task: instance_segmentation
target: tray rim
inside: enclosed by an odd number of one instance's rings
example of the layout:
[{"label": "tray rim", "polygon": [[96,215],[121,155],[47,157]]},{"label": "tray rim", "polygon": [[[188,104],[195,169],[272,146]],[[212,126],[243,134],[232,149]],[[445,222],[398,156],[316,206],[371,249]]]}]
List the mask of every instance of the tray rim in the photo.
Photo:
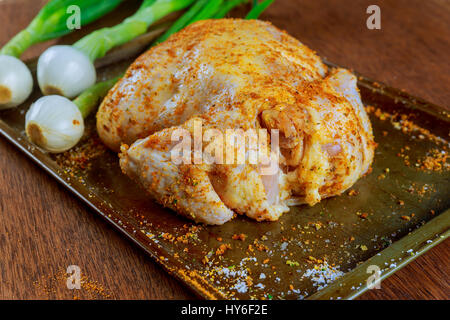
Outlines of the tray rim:
[{"label": "tray rim", "polygon": [[[450,236],[450,208],[443,212],[409,234],[403,237],[375,255],[365,261],[325,288],[306,298],[310,300],[318,299],[316,300],[332,299],[332,294],[340,292],[340,298],[347,300],[352,300],[369,290],[368,285],[360,285],[371,275],[364,271],[371,265],[378,265],[385,255],[396,261],[400,260],[394,268],[387,267],[381,271],[380,283],[435,246],[444,241]],[[352,287],[360,284],[359,288],[352,289]],[[409,254],[409,250],[412,250],[413,254]],[[421,235],[426,233],[427,237]]]},{"label": "tray rim", "polygon": [[[0,118],[0,134],[20,150],[49,174],[113,226],[117,230],[123,234],[136,245],[144,250],[148,255],[168,272],[189,288],[198,296],[205,299],[230,299],[201,277],[195,274],[190,275],[178,269],[170,268],[171,264],[176,264],[172,257],[164,252],[156,254],[161,250],[151,242],[147,242],[146,246],[138,233],[133,236],[128,230],[109,217],[109,212],[114,212],[110,207],[101,205],[102,201],[97,197],[90,197],[86,188],[76,180],[72,180],[63,174],[53,161],[53,165],[46,164],[42,160],[48,156],[46,152],[28,142],[23,136],[18,136],[14,130]],[[351,300],[356,298],[368,290],[366,285],[360,286],[370,275],[364,272],[363,268],[375,263],[379,257],[391,257],[402,258],[401,262],[394,268],[390,268],[380,274],[380,281],[384,280],[433,247],[450,237],[450,207],[442,212],[414,231],[391,244],[391,245],[365,261],[328,286],[307,297],[306,299],[332,299],[338,294],[341,299]],[[381,82],[372,80],[352,70],[358,79],[358,85],[395,97],[404,104],[405,108],[418,109],[442,120],[450,123],[449,111],[445,107],[441,107],[411,95],[401,90],[390,87]],[[417,252],[412,256],[405,256],[400,249],[411,241],[416,241]],[[339,66],[322,59],[328,66],[334,68]],[[34,66],[33,59],[28,62],[32,70]],[[421,237],[421,233],[429,234],[426,238]],[[159,256],[165,256],[163,261]],[[375,88],[374,83],[378,83]]]}]

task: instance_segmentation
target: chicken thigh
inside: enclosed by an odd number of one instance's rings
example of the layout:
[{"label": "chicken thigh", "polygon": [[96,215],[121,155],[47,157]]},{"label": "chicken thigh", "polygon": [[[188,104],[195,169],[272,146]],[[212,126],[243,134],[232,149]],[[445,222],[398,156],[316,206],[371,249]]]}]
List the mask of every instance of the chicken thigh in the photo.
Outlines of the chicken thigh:
[{"label": "chicken thigh", "polygon": [[[257,220],[277,220],[290,204],[305,203],[312,205],[324,198],[342,193],[367,172],[373,159],[375,145],[369,120],[361,102],[354,75],[344,69],[328,70],[315,53],[295,39],[266,22],[256,20],[223,19],[202,21],[189,26],[139,57],[105,98],[97,114],[97,129],[103,142],[114,151],[121,149],[120,162],[122,170],[128,175],[141,183],[151,196],[164,205],[196,221],[212,224],[222,224],[231,219],[236,212]],[[279,154],[275,162],[262,164],[249,161],[250,153],[246,150],[241,163],[192,161],[195,152],[189,154],[188,163],[173,161],[173,149],[180,144],[173,137],[179,130],[195,136],[196,124],[202,124],[199,132],[203,135],[212,130],[226,135],[227,129],[242,132],[265,129],[279,132]],[[199,151],[203,159],[209,156],[212,141],[204,141]],[[267,144],[269,148],[275,145],[274,137],[268,133]],[[262,169],[268,165],[277,169],[268,173]],[[230,148],[237,153],[238,146]]]}]

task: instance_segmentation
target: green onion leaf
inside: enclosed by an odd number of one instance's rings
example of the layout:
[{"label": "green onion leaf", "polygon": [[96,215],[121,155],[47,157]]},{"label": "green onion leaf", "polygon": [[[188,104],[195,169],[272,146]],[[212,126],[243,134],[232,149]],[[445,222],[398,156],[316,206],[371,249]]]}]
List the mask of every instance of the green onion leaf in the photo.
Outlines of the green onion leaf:
[{"label": "green onion leaf", "polygon": [[156,45],[166,40],[173,34],[179,31],[189,24],[190,21],[196,16],[209,0],[197,0],[196,3],[191,6],[189,10],[184,13],[179,19],[175,21],[169,29],[156,40],[155,41],[152,45]]},{"label": "green onion leaf", "polygon": [[218,12],[217,12],[213,18],[216,19],[220,19],[225,17],[227,13],[237,6],[248,2],[248,0],[228,0],[230,1],[226,1],[226,2]]},{"label": "green onion leaf", "polygon": [[275,1],[273,0],[265,0],[255,5],[247,15],[245,19],[257,19],[262,13],[264,11]]},{"label": "green onion leaf", "polygon": [[210,0],[190,22],[189,24],[191,24],[198,21],[208,19],[212,17],[219,11],[220,7],[222,4],[223,0]]}]

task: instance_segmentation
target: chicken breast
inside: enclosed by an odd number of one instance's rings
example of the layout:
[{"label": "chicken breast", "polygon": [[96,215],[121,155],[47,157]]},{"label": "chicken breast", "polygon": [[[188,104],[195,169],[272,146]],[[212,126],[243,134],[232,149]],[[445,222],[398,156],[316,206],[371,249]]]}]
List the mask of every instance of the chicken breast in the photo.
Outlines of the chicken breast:
[{"label": "chicken breast", "polygon": [[[266,22],[256,20],[223,19],[196,22],[145,53],[136,60],[104,100],[97,114],[97,128],[102,141],[113,150],[118,151],[121,145],[120,162],[123,171],[143,185],[150,195],[162,204],[196,221],[212,224],[222,224],[238,213],[257,220],[276,220],[287,210],[290,204],[306,203],[312,205],[324,198],[342,193],[367,172],[373,159],[375,145],[369,120],[364,110],[356,84],[356,77],[345,69],[328,70],[315,53],[295,39]],[[241,161],[229,162],[203,160],[231,150],[235,161],[243,144],[212,148],[217,140],[204,138],[213,131],[223,138],[227,136],[228,129],[240,135],[268,129],[267,146],[276,149],[278,156],[265,163],[251,161],[251,151],[246,149],[250,140],[243,140],[244,147]],[[193,138],[200,133],[203,144],[197,151],[189,153],[184,162],[173,160],[174,150],[180,146],[179,140],[173,138],[181,132]],[[195,141],[188,140],[187,147],[195,146]],[[268,166],[275,170],[266,171]]]}]

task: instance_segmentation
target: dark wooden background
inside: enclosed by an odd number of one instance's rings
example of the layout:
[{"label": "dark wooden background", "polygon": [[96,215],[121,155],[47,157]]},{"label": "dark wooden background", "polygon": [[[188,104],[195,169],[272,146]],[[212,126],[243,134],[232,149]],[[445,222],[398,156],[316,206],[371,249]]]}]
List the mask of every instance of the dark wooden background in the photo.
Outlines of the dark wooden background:
[{"label": "dark wooden background", "polygon": [[[0,137],[0,299],[104,298],[125,299],[185,299],[194,298],[193,294],[159,267],[137,247],[125,239],[105,222],[58,184],[5,140]],[[401,89],[439,105],[449,106],[450,96],[449,66],[450,43],[450,1],[440,0],[369,0],[277,0],[263,18],[286,30],[330,61],[353,69],[367,76]],[[381,290],[373,290],[363,295],[361,299],[450,299],[449,268],[450,241],[447,240],[383,282]],[[45,1],[41,0],[7,0],[0,3],[0,46],[27,24]],[[68,265],[80,265],[85,284],[82,290],[70,291],[65,286],[64,273]],[[366,26],[366,7],[372,3],[381,6],[382,30],[368,30]],[[25,58],[35,56],[49,43],[35,47],[25,54]]]}]

